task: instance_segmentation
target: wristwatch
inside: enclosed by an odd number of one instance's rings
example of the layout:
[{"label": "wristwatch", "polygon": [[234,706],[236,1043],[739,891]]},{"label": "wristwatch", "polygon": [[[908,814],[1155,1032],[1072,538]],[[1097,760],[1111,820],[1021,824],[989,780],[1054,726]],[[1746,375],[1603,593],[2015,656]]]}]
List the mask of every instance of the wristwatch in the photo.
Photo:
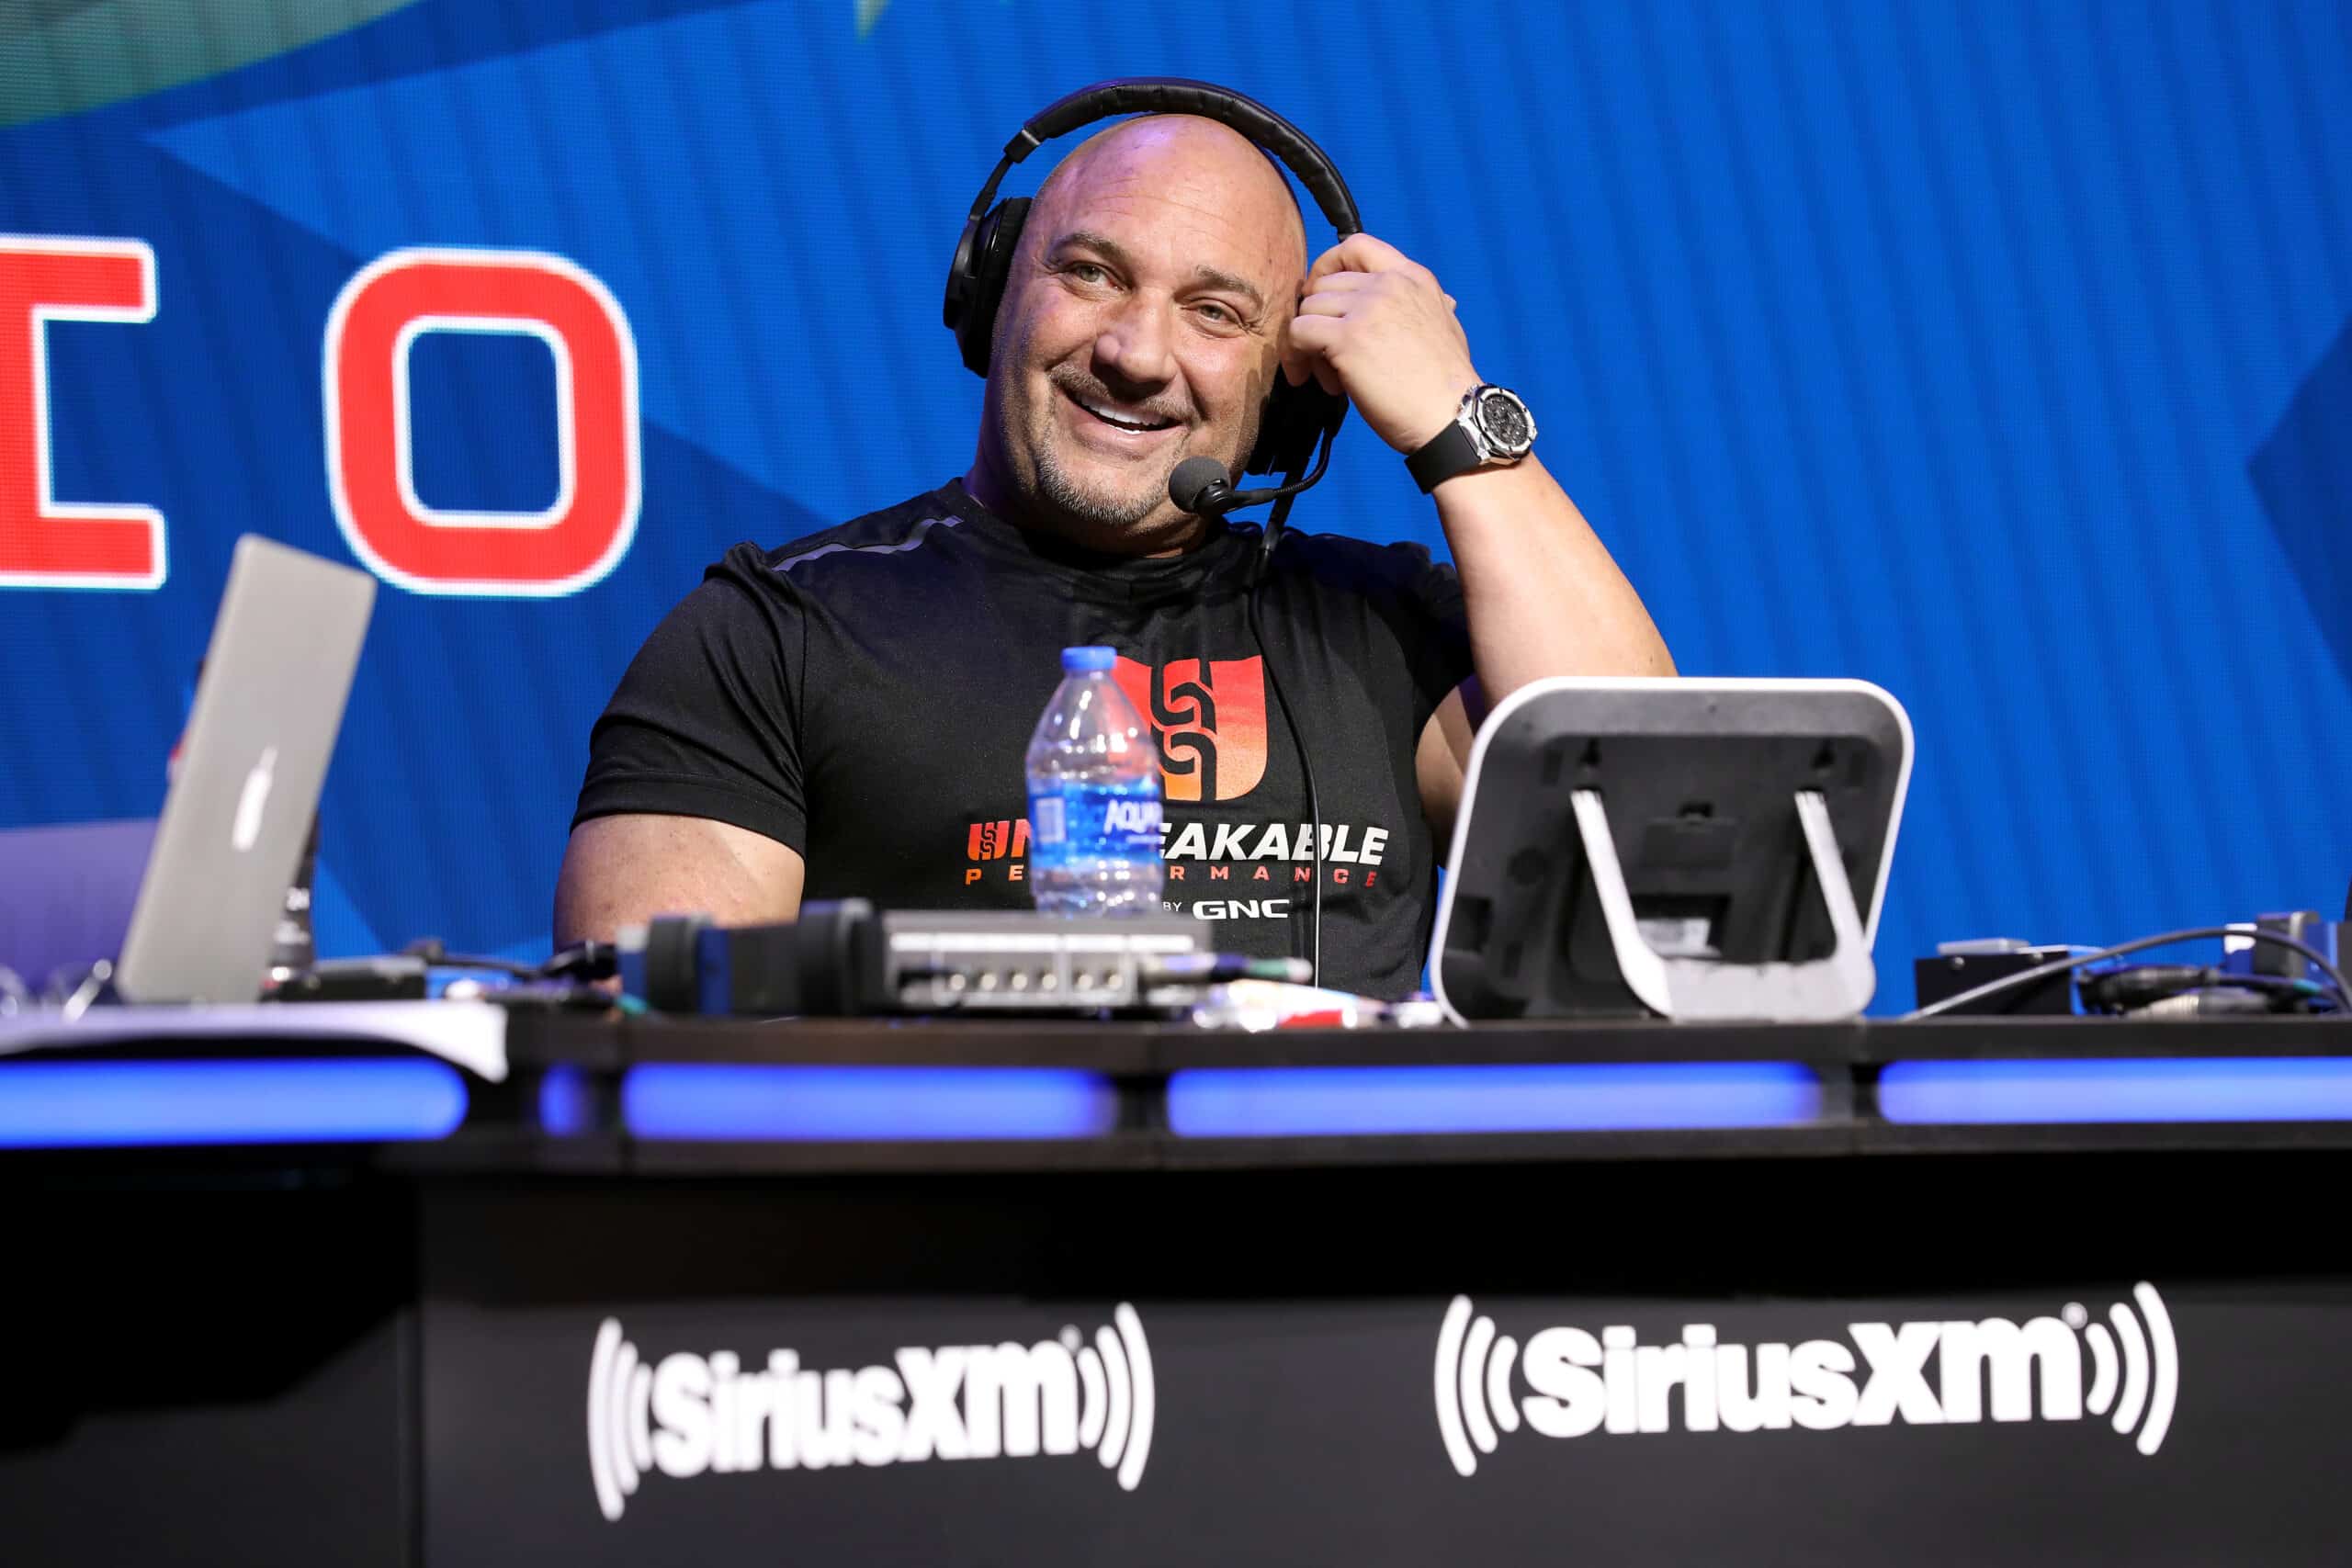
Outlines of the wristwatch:
[{"label": "wristwatch", "polygon": [[1407,467],[1423,492],[1430,493],[1440,483],[1463,472],[1518,463],[1531,449],[1538,429],[1526,404],[1515,392],[1493,384],[1480,384],[1464,395],[1453,423],[1407,458]]}]

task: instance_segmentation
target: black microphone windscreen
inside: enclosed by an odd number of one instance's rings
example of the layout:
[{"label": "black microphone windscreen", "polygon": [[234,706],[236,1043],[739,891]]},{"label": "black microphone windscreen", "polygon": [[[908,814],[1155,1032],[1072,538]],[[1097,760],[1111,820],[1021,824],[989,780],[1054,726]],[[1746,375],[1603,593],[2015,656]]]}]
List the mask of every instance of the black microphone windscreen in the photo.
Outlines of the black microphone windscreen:
[{"label": "black microphone windscreen", "polygon": [[1185,459],[1177,465],[1170,478],[1168,491],[1170,500],[1184,513],[1196,513],[1204,496],[1214,486],[1229,485],[1229,477],[1226,466],[1212,457],[1200,456]]}]

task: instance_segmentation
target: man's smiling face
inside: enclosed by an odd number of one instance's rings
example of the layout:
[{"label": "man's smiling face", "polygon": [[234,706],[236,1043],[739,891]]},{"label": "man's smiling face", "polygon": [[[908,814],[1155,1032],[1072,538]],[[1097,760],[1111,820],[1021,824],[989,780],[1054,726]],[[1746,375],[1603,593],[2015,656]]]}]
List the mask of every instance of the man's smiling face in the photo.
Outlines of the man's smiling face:
[{"label": "man's smiling face", "polygon": [[1195,525],[1167,499],[1168,476],[1182,459],[1205,454],[1236,469],[1250,451],[1305,266],[1305,231],[1283,175],[1251,142],[1218,122],[1189,117],[1164,116],[1126,122],[1081,145],[1046,182],[1026,221],[995,332],[978,471],[1002,494],[986,496],[1029,521],[1101,548],[1139,553],[1180,547]]}]

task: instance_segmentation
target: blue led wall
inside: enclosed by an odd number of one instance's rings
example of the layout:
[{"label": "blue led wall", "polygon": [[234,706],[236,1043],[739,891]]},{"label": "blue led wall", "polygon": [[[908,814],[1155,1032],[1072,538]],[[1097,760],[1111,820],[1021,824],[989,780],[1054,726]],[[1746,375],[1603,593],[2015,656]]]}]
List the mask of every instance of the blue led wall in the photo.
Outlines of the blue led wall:
[{"label": "blue led wall", "polygon": [[[1907,1000],[1906,959],[1941,937],[2001,933],[2080,942],[2337,899],[2352,864],[2345,812],[2352,624],[2340,554],[2352,503],[2352,14],[2338,0],[1841,4],[1769,0],[1424,5],[1235,0],[1118,7],[1051,0],[778,0],[769,3],[308,0],[229,37],[158,29],[153,5],[51,6],[0,38],[0,234],[136,238],[156,257],[152,322],[54,324],[47,332],[54,496],[155,506],[166,520],[168,574],[146,592],[0,587],[0,827],[152,814],[235,535],[249,528],[346,560],[325,473],[322,344],[332,305],[359,270],[401,246],[523,248],[563,258],[610,291],[636,353],[642,490],[633,536],[602,578],[560,598],[440,597],[386,588],[326,797],[320,922],[327,952],[393,946],[422,933],[516,955],[537,952],[590,722],[644,632],[731,541],[778,541],[934,484],[966,466],[979,393],[938,323],[938,288],[964,208],[1003,140],[1026,113],[1088,79],[1145,72],[1222,78],[1283,108],[1335,153],[1375,231],[1430,265],[1457,297],[1483,371],[1529,396],[1547,457],[1641,588],[1686,671],[1868,677],[1909,705],[1920,754],[1880,942],[1886,1005]],[[446,334],[411,356],[415,494],[431,508],[530,510],[560,485],[549,353],[526,337]],[[1356,426],[1300,525],[1441,542],[1398,462]]]}]

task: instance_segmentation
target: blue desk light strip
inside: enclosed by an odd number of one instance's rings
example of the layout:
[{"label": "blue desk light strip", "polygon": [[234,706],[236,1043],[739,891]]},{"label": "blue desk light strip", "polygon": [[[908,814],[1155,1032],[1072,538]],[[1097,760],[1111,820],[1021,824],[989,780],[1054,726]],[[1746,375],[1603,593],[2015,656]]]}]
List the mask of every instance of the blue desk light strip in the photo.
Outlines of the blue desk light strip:
[{"label": "blue desk light strip", "polygon": [[814,1142],[1070,1139],[1105,1134],[1117,1124],[1117,1092],[1104,1075],[1065,1069],[659,1064],[630,1067],[621,1086],[622,1120],[628,1134],[648,1140]]},{"label": "blue desk light strip", "polygon": [[2352,1058],[2333,1057],[1912,1061],[1883,1067],[1877,1090],[1881,1113],[1888,1122],[1918,1124],[2005,1124],[2305,1122],[2352,1120]]},{"label": "blue desk light strip", "polygon": [[[1192,1138],[1726,1128],[1801,1125],[1821,1116],[1820,1080],[1801,1065],[1771,1063],[1219,1069],[1177,1072],[1168,1085],[1169,1124]],[[447,1137],[467,1115],[467,1085],[458,1070],[431,1059],[40,1062],[0,1065],[0,1149],[413,1141]],[[1116,1092],[1103,1075],[1061,1069],[657,1065],[631,1068],[621,1088],[626,1127],[644,1139],[781,1141],[1069,1139],[1109,1134],[1118,1122]],[[2352,1057],[1903,1062],[1883,1068],[1877,1089],[1881,1113],[1891,1122],[1922,1124],[2311,1122],[2352,1120]]]},{"label": "blue desk light strip", "polygon": [[594,1096],[588,1075],[577,1066],[560,1065],[549,1068],[543,1076],[538,1095],[539,1124],[544,1133],[563,1137],[584,1135],[596,1129],[596,1111]]},{"label": "blue desk light strip", "polygon": [[184,1061],[40,1061],[0,1065],[0,1148],[47,1148],[419,1141],[445,1138],[465,1119],[468,1091],[460,1073],[442,1062],[424,1059],[287,1059]]},{"label": "blue desk light strip", "polygon": [[1169,1124],[1181,1135],[1197,1138],[1732,1128],[1795,1125],[1815,1121],[1821,1113],[1821,1084],[1811,1069],[1787,1063],[1641,1064],[1226,1069],[1186,1070],[1172,1075],[1168,1090]]}]

